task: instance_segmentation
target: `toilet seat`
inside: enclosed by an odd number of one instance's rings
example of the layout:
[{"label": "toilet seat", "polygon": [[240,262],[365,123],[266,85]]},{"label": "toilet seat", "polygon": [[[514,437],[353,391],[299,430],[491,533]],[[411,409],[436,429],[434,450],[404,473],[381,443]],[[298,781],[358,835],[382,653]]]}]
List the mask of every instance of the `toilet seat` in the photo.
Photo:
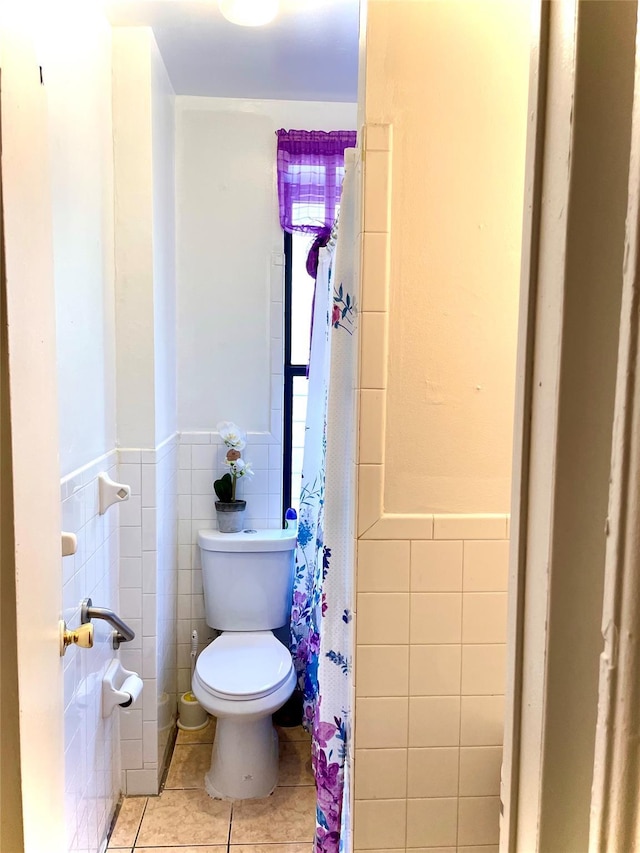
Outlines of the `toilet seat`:
[{"label": "toilet seat", "polygon": [[286,682],[292,670],[292,662],[289,650],[269,631],[259,632],[224,632],[201,653],[196,662],[196,673],[202,687],[212,696],[233,701],[244,701],[262,698],[274,692]]}]

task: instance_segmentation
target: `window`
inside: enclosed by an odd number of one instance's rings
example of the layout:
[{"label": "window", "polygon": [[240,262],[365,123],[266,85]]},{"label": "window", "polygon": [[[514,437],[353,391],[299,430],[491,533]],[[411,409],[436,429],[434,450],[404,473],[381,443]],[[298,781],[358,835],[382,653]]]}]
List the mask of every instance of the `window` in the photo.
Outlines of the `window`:
[{"label": "window", "polygon": [[284,385],[283,466],[283,510],[291,506],[298,511],[303,457],[307,394],[307,375],[314,282],[306,270],[306,259],[311,235],[303,233],[291,233],[284,232],[285,267],[285,298],[284,302],[285,322],[284,342],[285,346]]},{"label": "window", "polygon": [[277,162],[280,223],[284,231],[285,267],[285,334],[283,456],[283,511],[291,505],[298,511],[306,424],[307,379],[314,281],[307,271],[307,254],[315,236],[325,244],[338,211],[344,171],[344,149],[356,145],[356,131],[311,131],[282,129],[278,130]]}]

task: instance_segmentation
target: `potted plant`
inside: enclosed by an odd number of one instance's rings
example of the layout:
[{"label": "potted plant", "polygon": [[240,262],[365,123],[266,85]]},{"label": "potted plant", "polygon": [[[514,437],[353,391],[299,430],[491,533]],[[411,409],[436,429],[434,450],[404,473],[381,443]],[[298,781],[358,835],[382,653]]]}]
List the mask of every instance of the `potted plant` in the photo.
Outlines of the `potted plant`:
[{"label": "potted plant", "polygon": [[235,423],[226,421],[218,424],[217,429],[227,449],[224,464],[230,469],[219,479],[214,481],[213,486],[218,499],[215,503],[220,532],[229,533],[240,532],[244,526],[244,512],[246,508],[246,501],[237,499],[236,494],[237,480],[242,477],[251,477],[253,473],[250,463],[242,459],[241,451],[246,447],[246,435]]}]

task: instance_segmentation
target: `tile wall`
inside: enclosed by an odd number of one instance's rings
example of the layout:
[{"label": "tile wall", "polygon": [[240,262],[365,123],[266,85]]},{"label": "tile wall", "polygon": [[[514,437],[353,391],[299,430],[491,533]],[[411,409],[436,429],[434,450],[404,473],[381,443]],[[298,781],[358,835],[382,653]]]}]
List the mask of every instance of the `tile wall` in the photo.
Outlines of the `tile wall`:
[{"label": "tile wall", "polygon": [[[508,546],[506,517],[443,517],[444,527],[434,518],[434,539],[361,539],[358,544],[356,665],[355,850],[429,848],[492,853],[498,845],[500,768],[502,751]],[[496,522],[502,527],[502,538],[496,538]]]},{"label": "tile wall", "polygon": [[[106,835],[120,792],[120,765],[118,720],[114,717],[104,720],[101,713],[101,679],[114,654],[110,642],[111,630],[106,623],[95,621],[94,648],[87,649],[70,646],[63,659],[65,720],[65,821],[67,829],[67,849],[72,853],[97,853]],[[97,475],[103,471],[115,478],[117,471],[117,458],[115,450],[61,480],[62,529],[76,534],[78,543],[76,554],[62,558],[63,592],[63,617],[70,629],[80,625],[80,601],[90,596],[95,605],[118,609],[118,564],[119,542],[118,507],[99,516]]]},{"label": "tile wall", "polygon": [[178,588],[177,559],[177,522],[178,438],[177,433],[155,449],[122,449],[118,451],[120,481],[131,486],[131,498],[120,506],[121,544],[120,577],[120,615],[136,632],[135,641],[121,646],[120,657],[124,666],[141,674],[144,684],[142,697],[131,711],[120,710],[122,768],[123,772],[122,787],[126,794],[155,794],[164,768],[169,738],[176,716],[176,619]]},{"label": "tile wall", "polygon": [[419,850],[423,853],[497,853],[499,834],[499,797],[504,695],[506,608],[509,519],[506,514],[470,514],[388,513],[384,508],[387,386],[389,353],[391,162],[392,126],[369,124],[361,135],[366,145],[363,190],[363,228],[360,245],[362,272],[357,473],[358,490],[357,521],[354,800],[354,851]]},{"label": "tile wall", "polygon": [[[177,639],[178,692],[184,692],[190,688],[190,654],[191,632],[194,628],[198,631],[200,650],[213,638],[214,631],[206,625],[205,618],[200,553],[197,544],[197,534],[199,529],[217,529],[212,482],[224,472],[223,461],[226,449],[215,432],[185,432],[181,434],[178,458],[178,600]],[[276,528],[281,526],[282,462],[282,449],[278,419],[273,417],[276,433],[249,433],[244,457],[251,461],[255,476],[250,480],[238,483],[238,496],[247,500],[245,525],[256,528]]]}]

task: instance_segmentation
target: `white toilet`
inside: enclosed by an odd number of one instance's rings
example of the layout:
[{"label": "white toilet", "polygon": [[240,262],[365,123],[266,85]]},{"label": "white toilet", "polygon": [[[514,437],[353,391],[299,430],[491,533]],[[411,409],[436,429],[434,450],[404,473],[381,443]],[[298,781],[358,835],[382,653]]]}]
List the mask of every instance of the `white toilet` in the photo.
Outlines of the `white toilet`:
[{"label": "white toilet", "polygon": [[289,650],[270,631],[289,623],[296,535],[290,530],[248,530],[233,534],[204,530],[197,535],[201,551],[206,619],[208,626],[224,631],[198,657],[194,672],[192,689],[200,704],[217,719],[211,766],[205,777],[205,787],[209,795],[216,798],[243,799],[266,797],[275,789],[278,776],[278,740],[270,716],[285,703],[295,688],[296,676]]}]

